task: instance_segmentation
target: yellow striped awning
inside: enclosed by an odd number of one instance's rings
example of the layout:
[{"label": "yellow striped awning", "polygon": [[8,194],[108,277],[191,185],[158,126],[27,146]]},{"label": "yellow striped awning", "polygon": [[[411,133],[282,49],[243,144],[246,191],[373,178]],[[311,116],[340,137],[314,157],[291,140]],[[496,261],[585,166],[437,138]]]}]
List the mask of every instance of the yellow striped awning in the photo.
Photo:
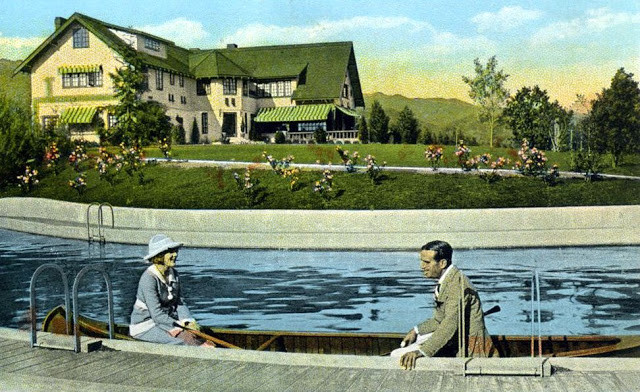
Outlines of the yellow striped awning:
[{"label": "yellow striped awning", "polygon": [[313,105],[304,105],[269,108],[262,108],[255,119],[256,122],[289,122],[312,121],[326,121],[330,112],[335,106],[331,104],[317,104]]},{"label": "yellow striped awning", "polygon": [[95,64],[89,65],[63,65],[58,68],[58,74],[84,73],[89,73],[100,72],[101,68],[101,65]]},{"label": "yellow striped awning", "polygon": [[72,107],[64,110],[60,117],[60,122],[64,124],[88,124],[92,122],[95,115],[97,111],[97,107]]}]

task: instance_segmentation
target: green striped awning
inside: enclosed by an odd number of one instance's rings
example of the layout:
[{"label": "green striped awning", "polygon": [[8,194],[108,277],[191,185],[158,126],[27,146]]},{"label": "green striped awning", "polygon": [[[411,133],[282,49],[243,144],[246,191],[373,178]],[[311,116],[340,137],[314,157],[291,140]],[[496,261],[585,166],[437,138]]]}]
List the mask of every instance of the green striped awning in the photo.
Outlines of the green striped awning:
[{"label": "green striped awning", "polygon": [[64,124],[88,124],[92,122],[97,110],[97,107],[71,107],[63,111],[60,118],[60,122]]},{"label": "green striped awning", "polygon": [[336,108],[345,114],[354,117],[360,117],[360,115],[354,110],[347,108],[339,106],[336,106]]},{"label": "green striped awning", "polygon": [[326,121],[330,112],[335,106],[331,104],[317,104],[313,105],[305,105],[281,107],[269,108],[262,108],[255,119],[256,122],[261,122],[265,123],[270,122],[289,122],[312,121]]},{"label": "green striped awning", "polygon": [[97,64],[93,64],[89,65],[63,65],[58,68],[58,74],[84,73],[89,73],[100,72],[101,66]]}]

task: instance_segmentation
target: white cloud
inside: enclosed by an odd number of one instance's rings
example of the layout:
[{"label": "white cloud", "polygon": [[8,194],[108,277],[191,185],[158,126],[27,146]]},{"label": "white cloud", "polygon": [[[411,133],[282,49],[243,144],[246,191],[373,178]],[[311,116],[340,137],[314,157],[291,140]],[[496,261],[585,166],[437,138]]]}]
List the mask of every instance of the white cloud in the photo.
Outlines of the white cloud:
[{"label": "white cloud", "polygon": [[602,32],[621,25],[640,24],[640,13],[636,14],[624,13],[614,13],[607,8],[587,10],[584,16],[567,21],[553,23],[539,30],[532,38],[532,43],[543,44],[575,37],[583,35]]},{"label": "white cloud", "polygon": [[523,25],[527,22],[538,19],[542,16],[542,12],[535,10],[527,10],[519,6],[512,6],[508,7],[504,7],[495,13],[487,12],[482,13],[475,16],[470,20],[478,25],[478,30],[480,33],[493,31],[494,32],[505,32],[514,29]]},{"label": "white cloud", "polygon": [[44,41],[44,38],[40,37],[23,38],[21,37],[4,37],[0,31],[0,58],[3,58],[11,60],[17,60],[26,58],[34,49]]},{"label": "white cloud", "polygon": [[263,44],[298,43],[316,42],[337,37],[344,37],[345,33],[351,34],[375,30],[403,29],[410,33],[425,31],[434,33],[433,27],[428,23],[404,17],[380,17],[358,16],[352,18],[332,21],[324,20],[312,25],[302,26],[288,26],[266,25],[258,23],[245,26],[230,35],[223,38],[221,43],[235,43],[241,46],[247,46]]},{"label": "white cloud", "polygon": [[182,46],[188,46],[195,45],[204,39],[209,37],[210,33],[206,31],[202,23],[197,21],[192,21],[182,17],[162,23],[158,25],[149,25],[138,27],[136,29],[153,34],[166,39],[171,40]]}]

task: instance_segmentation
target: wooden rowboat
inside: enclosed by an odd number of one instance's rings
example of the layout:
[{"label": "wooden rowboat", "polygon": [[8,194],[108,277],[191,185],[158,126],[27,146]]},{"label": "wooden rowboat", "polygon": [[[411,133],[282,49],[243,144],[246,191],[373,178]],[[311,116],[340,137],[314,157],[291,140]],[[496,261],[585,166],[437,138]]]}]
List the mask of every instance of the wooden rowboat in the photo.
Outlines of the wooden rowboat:
[{"label": "wooden rowboat", "polygon": [[[341,333],[237,330],[202,327],[202,332],[213,337],[217,341],[223,341],[218,346],[237,347],[249,350],[306,353],[376,356],[385,355],[399,346],[405,334],[393,333]],[[542,336],[542,355],[546,357],[596,357],[601,356],[624,357],[640,357],[640,335],[604,336],[567,336]],[[492,338],[502,357],[523,357],[531,355],[531,336],[516,336],[494,335]],[[58,306],[48,313],[43,322],[43,331],[64,334],[66,330],[65,310],[63,306]],[[78,319],[81,335],[103,338],[109,338],[107,323],[80,316]],[[128,325],[116,325],[115,338],[133,340],[129,335]],[[538,347],[537,337],[534,345]]]}]

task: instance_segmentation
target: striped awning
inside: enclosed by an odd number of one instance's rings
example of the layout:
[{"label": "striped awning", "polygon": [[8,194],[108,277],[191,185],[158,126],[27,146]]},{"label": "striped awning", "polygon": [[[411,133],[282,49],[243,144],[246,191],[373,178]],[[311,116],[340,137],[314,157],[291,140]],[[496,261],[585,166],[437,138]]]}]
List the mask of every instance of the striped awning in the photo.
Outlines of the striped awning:
[{"label": "striped awning", "polygon": [[89,73],[100,72],[101,66],[97,64],[93,64],[89,65],[63,65],[58,68],[58,74],[84,73]]},{"label": "striped awning", "polygon": [[97,107],[72,107],[64,110],[60,117],[60,122],[64,124],[88,124],[92,122],[97,110]]},{"label": "striped awning", "polygon": [[360,115],[354,110],[347,108],[339,106],[336,106],[336,108],[346,115],[354,117],[360,117]]},{"label": "striped awning", "polygon": [[261,109],[254,121],[263,123],[274,122],[291,122],[314,121],[326,121],[330,112],[335,106],[331,104],[318,104],[314,105],[304,105],[269,108],[265,108]]}]

